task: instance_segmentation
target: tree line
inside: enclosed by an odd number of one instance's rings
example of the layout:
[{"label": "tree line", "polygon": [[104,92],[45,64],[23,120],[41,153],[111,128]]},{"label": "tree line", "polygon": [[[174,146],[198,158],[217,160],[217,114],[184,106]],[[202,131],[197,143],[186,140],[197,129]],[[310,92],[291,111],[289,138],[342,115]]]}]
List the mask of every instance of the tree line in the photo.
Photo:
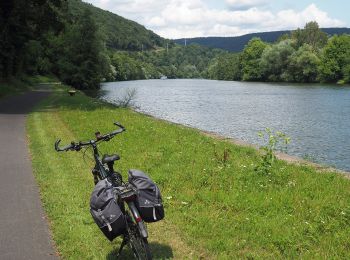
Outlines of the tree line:
[{"label": "tree line", "polygon": [[82,14],[78,16],[71,16],[69,8],[69,2],[62,0],[9,0],[1,2],[1,9],[0,68],[0,78],[5,79],[13,77],[19,78],[23,75],[27,74],[31,75],[40,74],[52,74],[57,76],[66,83],[78,88],[96,88],[103,79],[109,77],[110,71],[109,58],[91,10],[87,9],[83,10]]},{"label": "tree line", "polygon": [[155,79],[165,76],[168,78],[203,78],[207,77],[207,71],[209,64],[213,58],[220,54],[226,52],[221,50],[204,47],[197,45],[182,46],[171,44],[169,44],[167,48],[163,48],[151,51],[137,52],[113,52],[111,58],[111,63],[115,70],[116,71],[115,80]]},{"label": "tree line", "polygon": [[316,22],[308,22],[303,29],[298,29],[289,34],[282,35],[277,42],[270,44],[263,41],[259,38],[254,38],[250,40],[241,53],[233,54],[224,54],[217,57],[210,63],[208,70],[208,77],[212,79],[227,80],[260,81],[283,82],[327,82],[350,83],[350,35],[346,34],[328,37],[326,33],[322,32]]},{"label": "tree line", "polygon": [[[79,89],[91,89],[99,87],[100,82],[108,80],[129,79],[140,77],[134,75],[142,65],[138,60],[136,66],[129,55],[118,56],[118,50],[133,51],[149,50],[159,48],[169,42],[138,24],[78,0],[7,0],[0,3],[0,80],[5,80],[14,77],[19,78],[24,75],[49,74],[55,75],[62,81]],[[127,73],[126,69],[116,65],[128,63],[130,67]],[[155,75],[150,68],[150,76]]]},{"label": "tree line", "polygon": [[0,3],[0,80],[23,75],[50,74],[57,76],[63,82],[79,89],[96,89],[104,81],[150,79],[165,76],[169,78],[205,78],[225,80],[306,82],[331,82],[350,83],[350,35],[344,35],[329,37],[320,30],[316,22],[307,23],[303,29],[298,29],[289,34],[282,35],[276,43],[270,44],[258,38],[251,39],[241,53],[232,53],[222,50],[195,45],[181,46],[158,36],[135,23],[77,0],[8,0]]}]

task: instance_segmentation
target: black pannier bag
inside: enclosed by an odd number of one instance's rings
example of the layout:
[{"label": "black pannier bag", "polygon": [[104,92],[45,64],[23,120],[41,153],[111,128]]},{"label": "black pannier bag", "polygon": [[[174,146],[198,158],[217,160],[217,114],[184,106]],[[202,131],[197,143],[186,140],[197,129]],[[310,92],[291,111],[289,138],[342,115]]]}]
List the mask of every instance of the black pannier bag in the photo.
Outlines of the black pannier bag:
[{"label": "black pannier bag", "polygon": [[135,203],[143,220],[146,222],[155,222],[160,220],[164,218],[164,210],[161,196],[160,191],[158,187],[143,171],[131,169],[129,173],[128,181],[137,188],[138,192],[136,203]]},{"label": "black pannier bag", "polygon": [[95,222],[107,238],[111,241],[118,236],[124,233],[126,226],[126,222],[121,210],[119,206],[116,202],[114,198],[113,187],[111,183],[105,179],[99,181],[96,185],[91,195],[90,204],[90,211],[93,218]]}]

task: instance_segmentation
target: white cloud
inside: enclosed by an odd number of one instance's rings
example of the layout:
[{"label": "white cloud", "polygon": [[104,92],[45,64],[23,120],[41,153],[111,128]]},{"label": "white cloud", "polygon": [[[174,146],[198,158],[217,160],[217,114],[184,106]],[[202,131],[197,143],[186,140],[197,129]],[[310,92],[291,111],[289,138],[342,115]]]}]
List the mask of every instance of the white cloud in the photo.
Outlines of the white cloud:
[{"label": "white cloud", "polygon": [[330,18],[327,13],[317,8],[316,4],[311,4],[302,11],[301,12],[297,12],[293,10],[286,10],[280,11],[277,15],[277,19],[285,26],[299,27],[310,21],[317,21],[320,27],[342,26],[346,25],[342,21],[335,19]]},{"label": "white cloud", "polygon": [[265,5],[269,2],[266,0],[226,0],[226,2],[230,8],[230,9],[235,10],[244,10],[251,9],[249,8]]},{"label": "white cloud", "polygon": [[222,24],[217,24],[212,27],[212,28],[208,30],[208,35],[219,36],[223,36],[223,37],[227,36],[238,35],[246,34],[252,32],[248,29],[243,29],[239,27],[235,26],[230,26]]},{"label": "white cloud", "polygon": [[261,6],[267,2],[266,0],[225,0],[231,7],[236,4],[236,8],[226,9],[220,9],[210,8],[204,0],[107,0],[87,0],[95,5],[115,13],[124,17],[138,22],[162,36],[170,39],[209,36],[235,36],[253,32],[293,29],[304,26],[307,21],[317,21],[321,27],[337,27],[346,25],[341,21],[330,17],[326,12],[319,9],[315,4],[311,4],[303,10],[299,11],[291,9],[284,10],[274,13]]}]

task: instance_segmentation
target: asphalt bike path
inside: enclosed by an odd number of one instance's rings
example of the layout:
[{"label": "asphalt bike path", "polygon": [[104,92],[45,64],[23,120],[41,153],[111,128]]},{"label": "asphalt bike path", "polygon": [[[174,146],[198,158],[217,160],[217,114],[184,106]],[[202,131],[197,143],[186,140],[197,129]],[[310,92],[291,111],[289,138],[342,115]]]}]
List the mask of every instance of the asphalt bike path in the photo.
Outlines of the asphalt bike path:
[{"label": "asphalt bike path", "polygon": [[44,91],[32,91],[21,95],[8,97],[0,99],[0,260],[15,259],[33,259],[37,260],[46,259],[58,259],[52,242],[48,225],[41,203],[37,184],[33,175],[25,128],[26,119],[27,115],[39,101],[48,96],[50,92]]}]

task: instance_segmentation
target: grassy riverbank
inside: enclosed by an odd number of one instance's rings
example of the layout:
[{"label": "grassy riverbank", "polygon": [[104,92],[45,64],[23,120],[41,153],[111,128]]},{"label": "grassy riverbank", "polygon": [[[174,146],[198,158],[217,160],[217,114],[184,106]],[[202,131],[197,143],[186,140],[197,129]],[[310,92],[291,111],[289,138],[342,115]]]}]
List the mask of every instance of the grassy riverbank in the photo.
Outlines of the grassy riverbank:
[{"label": "grassy riverbank", "polygon": [[56,138],[61,138],[64,144],[72,140],[83,140],[92,138],[95,131],[107,132],[114,129],[112,122],[117,120],[127,127],[127,132],[101,147],[102,152],[118,152],[122,158],[116,166],[125,174],[128,168],[138,168],[147,172],[161,187],[166,209],[166,221],[149,225],[151,245],[155,258],[282,258],[350,258],[350,181],[335,173],[319,173],[310,166],[298,166],[279,161],[269,176],[257,175],[253,168],[259,163],[258,153],[252,148],[242,147],[204,135],[198,131],[159,120],[125,109],[118,109],[80,94],[70,98],[62,88],[57,88],[54,94],[39,106],[30,116],[27,125],[35,175],[40,187],[43,203],[49,219],[57,247],[63,258],[78,259],[96,259],[111,258],[120,241],[110,243],[100,234],[89,213],[89,196],[93,186],[90,170],[92,164],[88,150],[85,163],[81,153],[56,153],[52,147]]}]

